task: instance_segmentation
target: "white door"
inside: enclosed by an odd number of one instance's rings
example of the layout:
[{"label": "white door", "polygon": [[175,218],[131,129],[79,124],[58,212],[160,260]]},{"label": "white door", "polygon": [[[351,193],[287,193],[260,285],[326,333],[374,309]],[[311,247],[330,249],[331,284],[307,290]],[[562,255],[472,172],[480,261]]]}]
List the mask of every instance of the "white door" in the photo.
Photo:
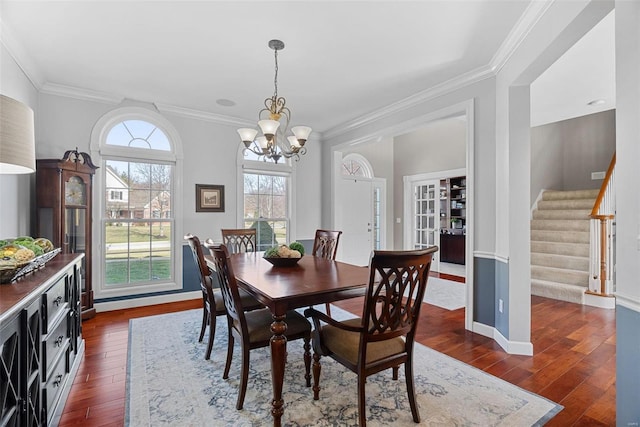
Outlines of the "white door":
[{"label": "white door", "polygon": [[368,265],[371,252],[373,248],[372,238],[373,222],[373,204],[372,200],[373,190],[372,182],[370,180],[342,178],[336,190],[336,218],[335,229],[343,231],[338,248],[337,260],[356,265]]},{"label": "white door", "polygon": [[[422,249],[435,245],[440,246],[440,180],[430,180],[413,183],[413,209],[412,216],[413,220],[412,231],[412,247],[416,249]],[[431,269],[434,271],[439,271],[439,256],[437,251],[433,256]]]}]

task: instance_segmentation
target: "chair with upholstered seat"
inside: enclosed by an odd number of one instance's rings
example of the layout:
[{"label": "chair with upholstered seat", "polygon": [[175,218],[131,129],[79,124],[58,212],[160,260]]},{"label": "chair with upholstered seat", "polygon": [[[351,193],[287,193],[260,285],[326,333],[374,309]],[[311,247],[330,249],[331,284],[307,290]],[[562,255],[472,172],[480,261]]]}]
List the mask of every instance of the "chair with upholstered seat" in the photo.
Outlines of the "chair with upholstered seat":
[{"label": "chair with upholstered seat", "polygon": [[248,229],[221,229],[222,235],[223,243],[227,248],[230,253],[255,252],[257,247],[257,237],[255,228]]},{"label": "chair with upholstered seat", "polygon": [[[413,419],[417,423],[421,421],[416,401],[413,376],[413,350],[416,328],[425,291],[433,253],[437,251],[437,246],[424,250],[400,251],[374,251],[370,264],[370,277],[365,299],[362,317],[340,322],[312,308],[305,310],[305,316],[313,318],[314,328],[313,334],[314,360],[313,366],[314,386],[314,400],[319,399],[320,356],[329,356],[358,375],[358,409],[360,426],[366,426],[365,399],[365,389],[366,377],[384,370],[391,368],[393,373],[393,379],[397,379],[399,366],[404,363],[407,391]],[[321,321],[327,323],[323,327]]]},{"label": "chair with upholstered seat", "polygon": [[[317,229],[315,234],[314,243],[311,255],[322,258],[333,260],[335,260],[339,242],[342,231],[337,231]],[[330,317],[330,303],[325,304],[326,312]]]},{"label": "chair with upholstered seat", "polygon": [[[220,290],[214,287],[211,272],[205,261],[201,243],[198,237],[188,233],[184,238],[188,243],[191,249],[195,263],[199,273],[203,302],[203,315],[201,328],[198,342],[202,342],[204,337],[207,325],[209,328],[209,337],[205,357],[206,361],[210,359],[215,335],[216,317],[226,313],[226,311]],[[257,300],[247,293],[243,292],[241,298],[245,309],[250,310],[264,307]]]},{"label": "chair with upholstered seat", "polygon": [[[207,244],[215,264],[215,272],[219,280],[227,313],[227,318],[229,329],[229,337],[227,357],[223,378],[227,380],[232,360],[234,343],[236,338],[241,344],[242,358],[241,374],[238,397],[236,406],[238,410],[242,409],[247,387],[249,368],[249,356],[250,350],[269,346],[272,335],[271,326],[273,319],[269,309],[264,309],[246,312],[239,297],[239,290],[230,260],[227,248],[223,245],[216,246]],[[284,334],[288,341],[302,338],[304,342],[305,379],[307,387],[311,386],[310,379],[311,356],[310,352],[311,328],[309,321],[295,310],[291,310],[286,313],[286,321],[287,327]]]}]

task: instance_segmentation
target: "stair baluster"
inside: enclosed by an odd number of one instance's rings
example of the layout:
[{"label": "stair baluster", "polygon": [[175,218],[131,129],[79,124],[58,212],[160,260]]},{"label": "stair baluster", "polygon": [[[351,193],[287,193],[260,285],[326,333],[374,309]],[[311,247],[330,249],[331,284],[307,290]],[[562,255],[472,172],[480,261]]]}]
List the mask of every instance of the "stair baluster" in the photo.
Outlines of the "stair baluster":
[{"label": "stair baluster", "polygon": [[614,153],[599,193],[594,205],[590,216],[591,220],[590,249],[590,267],[589,294],[609,297],[613,295],[613,279],[612,275],[613,269],[613,224],[615,217],[615,169],[616,157]]}]

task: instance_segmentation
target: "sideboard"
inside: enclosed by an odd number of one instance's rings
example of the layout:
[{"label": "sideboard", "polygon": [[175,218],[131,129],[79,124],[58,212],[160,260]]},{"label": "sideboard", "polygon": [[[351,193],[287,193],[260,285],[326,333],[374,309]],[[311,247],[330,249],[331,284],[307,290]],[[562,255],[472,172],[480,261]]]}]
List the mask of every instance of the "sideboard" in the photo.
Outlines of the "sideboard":
[{"label": "sideboard", "polygon": [[0,425],[19,426],[44,426],[57,425],[84,351],[81,322],[81,271],[83,254],[59,254],[43,267],[11,284],[0,284]]}]

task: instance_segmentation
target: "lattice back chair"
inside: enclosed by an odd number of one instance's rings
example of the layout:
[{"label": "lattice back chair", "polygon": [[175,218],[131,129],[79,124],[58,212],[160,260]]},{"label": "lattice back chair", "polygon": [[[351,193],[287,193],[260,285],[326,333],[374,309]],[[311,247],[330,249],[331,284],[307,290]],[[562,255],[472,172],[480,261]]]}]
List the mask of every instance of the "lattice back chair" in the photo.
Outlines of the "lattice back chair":
[{"label": "lattice back chair", "polygon": [[[270,310],[266,308],[249,312],[245,312],[242,302],[239,297],[239,289],[229,257],[229,253],[225,245],[212,245],[206,244],[211,254],[215,265],[214,269],[219,281],[224,303],[227,311],[227,318],[229,330],[229,337],[226,363],[223,378],[227,380],[232,360],[235,338],[241,343],[242,363],[238,398],[236,406],[238,410],[242,409],[247,387],[249,368],[249,354],[251,349],[260,348],[269,346],[272,334],[271,327],[273,320]],[[287,329],[284,335],[290,341],[302,338],[304,342],[305,379],[307,387],[311,386],[311,377],[310,373],[311,363],[310,343],[311,337],[311,326],[305,317],[294,310],[290,310],[286,314]]]},{"label": "lattice back chair", "polygon": [[[313,318],[314,328],[314,362],[313,366],[314,386],[314,400],[319,399],[320,356],[329,356],[358,375],[358,409],[360,426],[366,426],[365,397],[366,376],[391,368],[393,373],[393,379],[397,379],[399,366],[404,363],[408,397],[414,422],[420,423],[420,416],[416,401],[413,374],[413,350],[416,328],[425,291],[433,254],[438,250],[436,246],[424,250],[402,251],[374,251],[370,264],[370,276],[362,317],[340,322],[312,308],[305,310],[305,316]],[[327,325],[321,326],[320,320]]]},{"label": "lattice back chair", "polygon": [[[312,251],[312,256],[335,260],[339,242],[342,231],[337,231],[317,229],[315,235],[314,243]],[[325,304],[326,313],[330,316],[330,303]]]},{"label": "lattice back chair", "polygon": [[316,232],[312,251],[312,255],[315,256],[328,259],[335,260],[339,242],[342,231],[335,231],[318,229]]},{"label": "lattice back chair", "polygon": [[248,229],[221,229],[222,233],[223,243],[227,248],[230,253],[255,252],[257,247],[257,237],[255,228]]},{"label": "lattice back chair", "polygon": [[[220,289],[214,285],[211,271],[205,260],[201,242],[196,235],[188,234],[183,237],[189,244],[196,265],[198,269],[203,301],[203,315],[199,339],[202,343],[207,326],[209,326],[209,336],[205,356],[205,360],[209,360],[211,355],[215,335],[216,321],[216,317],[226,313],[225,307]],[[250,310],[264,307],[249,294],[243,293],[242,300],[246,308]]]}]

